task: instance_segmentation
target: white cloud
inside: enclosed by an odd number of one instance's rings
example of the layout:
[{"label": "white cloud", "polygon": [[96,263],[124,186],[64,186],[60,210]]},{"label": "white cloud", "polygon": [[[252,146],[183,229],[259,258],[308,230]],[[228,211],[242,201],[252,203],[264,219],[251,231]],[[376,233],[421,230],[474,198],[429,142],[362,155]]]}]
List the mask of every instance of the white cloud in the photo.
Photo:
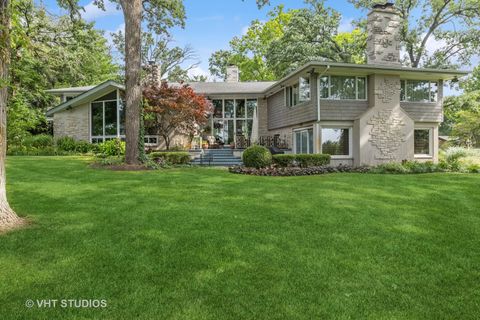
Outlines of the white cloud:
[{"label": "white cloud", "polygon": [[428,54],[432,54],[433,53],[437,50],[444,48],[447,44],[446,41],[442,40],[437,40],[433,35],[431,36],[430,36],[426,43],[426,49]]},{"label": "white cloud", "polygon": [[188,73],[189,77],[198,76],[206,76],[208,80],[212,80],[211,79],[210,73],[205,70],[200,66],[196,66],[188,71]]},{"label": "white cloud", "polygon": [[338,31],[341,32],[350,32],[354,30],[353,21],[355,20],[352,18],[342,18],[339,25]]},{"label": "white cloud", "polygon": [[87,20],[88,21],[93,21],[101,17],[116,15],[121,14],[121,10],[117,9],[117,5],[107,0],[106,2],[105,0],[105,10],[100,9],[100,8],[93,3],[93,1],[86,5],[84,8],[85,11],[82,14],[83,19]]}]

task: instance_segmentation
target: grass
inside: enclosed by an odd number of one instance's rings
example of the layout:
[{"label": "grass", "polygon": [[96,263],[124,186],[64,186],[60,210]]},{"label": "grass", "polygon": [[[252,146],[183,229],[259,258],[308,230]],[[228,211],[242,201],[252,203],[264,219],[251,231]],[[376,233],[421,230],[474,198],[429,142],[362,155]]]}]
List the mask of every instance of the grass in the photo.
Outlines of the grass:
[{"label": "grass", "polygon": [[[86,159],[69,157],[9,157],[7,166],[9,199],[15,211],[33,221],[30,227],[0,236],[0,319],[223,319],[476,319],[480,313],[480,175],[462,174],[387,175],[349,174],[279,178],[234,175],[220,169],[197,168],[174,169],[155,172],[117,172],[90,169]],[[106,299],[107,308],[25,308],[25,299]]]}]

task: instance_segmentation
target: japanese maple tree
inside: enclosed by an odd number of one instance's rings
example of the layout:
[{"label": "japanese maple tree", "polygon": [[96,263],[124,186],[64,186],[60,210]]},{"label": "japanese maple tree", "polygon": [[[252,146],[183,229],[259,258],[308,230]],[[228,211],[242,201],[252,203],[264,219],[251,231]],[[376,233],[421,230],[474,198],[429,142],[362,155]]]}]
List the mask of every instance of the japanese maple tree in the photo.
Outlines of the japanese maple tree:
[{"label": "japanese maple tree", "polygon": [[166,149],[169,150],[172,137],[176,134],[183,134],[189,136],[191,140],[201,126],[207,123],[208,117],[212,110],[212,104],[205,96],[195,93],[191,87],[185,84],[177,85],[170,85],[164,80],[160,86],[149,86],[145,88],[143,92],[145,109],[146,126],[154,130],[154,132],[164,138]]}]

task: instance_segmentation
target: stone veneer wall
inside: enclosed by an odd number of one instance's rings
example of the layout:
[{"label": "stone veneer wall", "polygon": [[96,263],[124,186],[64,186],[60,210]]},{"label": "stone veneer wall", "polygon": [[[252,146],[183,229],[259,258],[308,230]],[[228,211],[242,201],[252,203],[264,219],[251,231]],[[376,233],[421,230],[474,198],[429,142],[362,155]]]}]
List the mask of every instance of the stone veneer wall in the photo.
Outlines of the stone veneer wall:
[{"label": "stone veneer wall", "polygon": [[56,138],[68,136],[73,138],[79,140],[89,141],[90,138],[89,133],[89,109],[90,104],[86,104],[74,108],[69,110],[65,110],[54,114],[54,137]]}]

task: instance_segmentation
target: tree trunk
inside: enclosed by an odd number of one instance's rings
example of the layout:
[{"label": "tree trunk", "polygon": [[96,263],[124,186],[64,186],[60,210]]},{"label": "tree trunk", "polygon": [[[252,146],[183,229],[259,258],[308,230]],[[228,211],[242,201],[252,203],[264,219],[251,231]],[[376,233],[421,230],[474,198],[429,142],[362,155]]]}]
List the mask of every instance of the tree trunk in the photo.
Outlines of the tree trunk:
[{"label": "tree trunk", "polygon": [[10,49],[10,9],[10,0],[0,0],[0,230],[11,228],[21,224],[22,221],[9,206],[6,194],[6,178],[5,165],[7,142],[7,112],[8,90],[7,82],[9,77]]},{"label": "tree trunk", "polygon": [[140,111],[142,98],[141,79],[141,31],[142,9],[142,0],[122,0],[121,5],[123,10],[125,22],[125,58],[126,92],[126,154],[125,158],[127,164],[140,164],[139,140],[140,131]]}]

